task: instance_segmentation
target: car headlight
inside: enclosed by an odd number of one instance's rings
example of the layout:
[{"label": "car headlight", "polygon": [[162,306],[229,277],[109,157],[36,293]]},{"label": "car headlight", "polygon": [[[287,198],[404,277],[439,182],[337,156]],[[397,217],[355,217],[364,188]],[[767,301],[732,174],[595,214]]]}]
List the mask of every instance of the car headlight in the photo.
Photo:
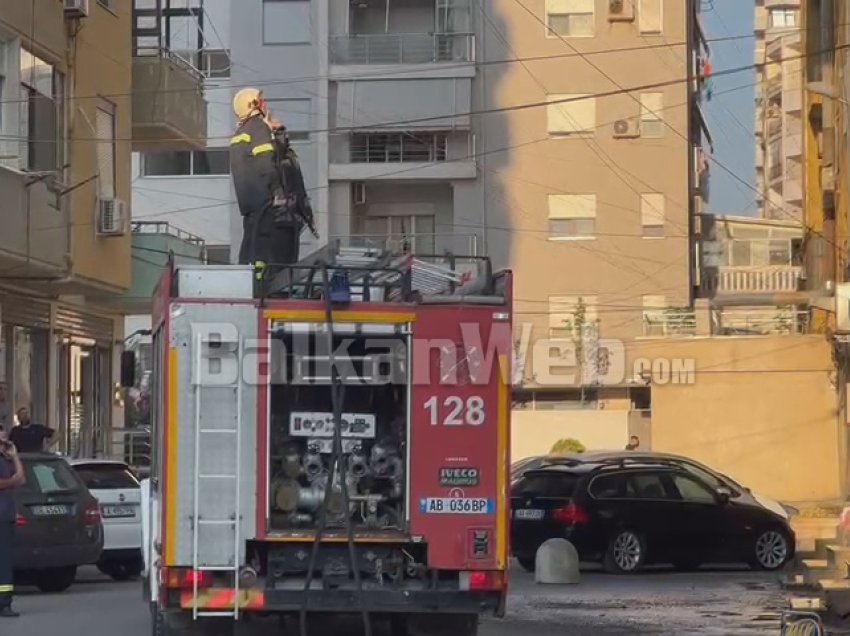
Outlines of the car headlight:
[{"label": "car headlight", "polygon": [[788,516],[789,518],[795,516],[799,514],[799,510],[792,506],[784,504],[780,504]]}]

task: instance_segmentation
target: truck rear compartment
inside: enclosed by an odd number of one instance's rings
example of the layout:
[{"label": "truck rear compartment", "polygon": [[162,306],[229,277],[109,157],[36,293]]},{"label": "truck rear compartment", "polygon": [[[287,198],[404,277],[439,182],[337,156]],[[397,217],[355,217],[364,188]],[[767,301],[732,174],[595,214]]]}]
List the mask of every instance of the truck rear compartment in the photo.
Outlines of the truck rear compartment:
[{"label": "truck rear compartment", "polygon": [[[325,333],[299,333],[291,329],[274,332],[271,351],[272,361],[269,414],[269,444],[268,533],[273,536],[312,536],[318,528],[321,510],[327,491],[331,487],[324,530],[327,534],[344,533],[350,521],[357,535],[401,535],[406,531],[409,416],[409,376],[407,360],[408,343],[406,335],[394,331],[382,334],[347,333],[334,336],[334,357],[340,388],[342,454],[332,476],[334,421],[331,391],[330,354]],[[342,481],[348,489],[349,505],[346,509]]]}]

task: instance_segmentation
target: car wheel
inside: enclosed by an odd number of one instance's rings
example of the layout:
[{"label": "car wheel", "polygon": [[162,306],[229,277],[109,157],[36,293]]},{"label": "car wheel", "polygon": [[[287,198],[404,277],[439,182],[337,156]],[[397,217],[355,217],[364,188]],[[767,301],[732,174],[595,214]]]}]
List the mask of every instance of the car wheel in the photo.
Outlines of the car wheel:
[{"label": "car wheel", "polygon": [[516,557],[518,563],[526,572],[534,573],[536,568],[536,558],[531,557]]},{"label": "car wheel", "polygon": [[783,567],[788,560],[790,540],[786,532],[780,529],[774,528],[761,532],[756,539],[754,546],[754,554],[751,561],[751,566],[755,569],[770,571],[777,570]]},{"label": "car wheel", "polygon": [[107,574],[116,581],[127,581],[138,577],[141,573],[143,568],[141,562],[136,560],[128,560],[111,564],[108,569]]},{"label": "car wheel", "polygon": [[607,572],[625,574],[637,572],[643,565],[646,557],[646,550],[644,542],[637,533],[631,530],[621,530],[610,542],[604,558],[603,565]]},{"label": "car wheel", "polygon": [[42,593],[58,593],[67,590],[73,583],[76,577],[77,566],[50,569],[39,572],[36,582],[36,586]]}]

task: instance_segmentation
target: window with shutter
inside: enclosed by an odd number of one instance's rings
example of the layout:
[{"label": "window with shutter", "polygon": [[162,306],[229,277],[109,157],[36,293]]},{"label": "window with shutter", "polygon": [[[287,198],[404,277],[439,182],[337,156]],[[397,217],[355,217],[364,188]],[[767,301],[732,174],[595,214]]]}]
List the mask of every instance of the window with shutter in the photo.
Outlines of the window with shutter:
[{"label": "window with shutter", "polygon": [[554,240],[563,239],[590,238],[594,236],[596,228],[596,194],[585,194],[567,195],[559,194],[557,195],[549,195],[548,200],[550,238]]},{"label": "window with shutter", "polygon": [[641,194],[641,209],[642,231],[644,238],[658,238],[664,236],[665,213],[665,198],[663,194],[657,193]]},{"label": "window with shutter", "polygon": [[111,198],[116,196],[115,187],[115,174],[116,170],[115,153],[115,122],[114,105],[102,99],[98,106],[96,116],[97,148],[97,161],[99,190],[101,198]]},{"label": "window with shutter", "polygon": [[642,93],[640,97],[641,105],[641,137],[658,138],[663,137],[665,125],[663,118],[663,93],[659,92],[653,92],[649,93]]},{"label": "window with shutter", "polygon": [[547,126],[549,134],[556,135],[595,135],[596,121],[596,101],[594,97],[589,97],[583,94],[549,94],[547,98]]},{"label": "window with shutter", "polygon": [[595,19],[594,0],[547,0],[546,11],[547,37],[593,37],[595,33]]},{"label": "window with shutter", "polygon": [[663,0],[640,0],[639,5],[639,29],[641,33],[647,33],[660,34],[663,30]]}]

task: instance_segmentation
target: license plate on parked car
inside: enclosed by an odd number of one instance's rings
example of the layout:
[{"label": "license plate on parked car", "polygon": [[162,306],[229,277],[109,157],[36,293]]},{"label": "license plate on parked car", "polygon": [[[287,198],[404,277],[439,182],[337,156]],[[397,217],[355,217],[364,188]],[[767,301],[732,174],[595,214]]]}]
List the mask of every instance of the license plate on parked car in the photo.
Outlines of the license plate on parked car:
[{"label": "license plate on parked car", "polygon": [[544,518],[544,510],[538,509],[518,509],[514,511],[514,518],[524,520],[538,520]]},{"label": "license plate on parked car", "polygon": [[133,506],[121,505],[104,505],[102,511],[102,516],[105,518],[118,518],[135,517],[135,509]]},{"label": "license plate on parked car", "polygon": [[30,507],[32,514],[36,516],[61,516],[70,514],[70,507],[66,505],[38,505]]}]

